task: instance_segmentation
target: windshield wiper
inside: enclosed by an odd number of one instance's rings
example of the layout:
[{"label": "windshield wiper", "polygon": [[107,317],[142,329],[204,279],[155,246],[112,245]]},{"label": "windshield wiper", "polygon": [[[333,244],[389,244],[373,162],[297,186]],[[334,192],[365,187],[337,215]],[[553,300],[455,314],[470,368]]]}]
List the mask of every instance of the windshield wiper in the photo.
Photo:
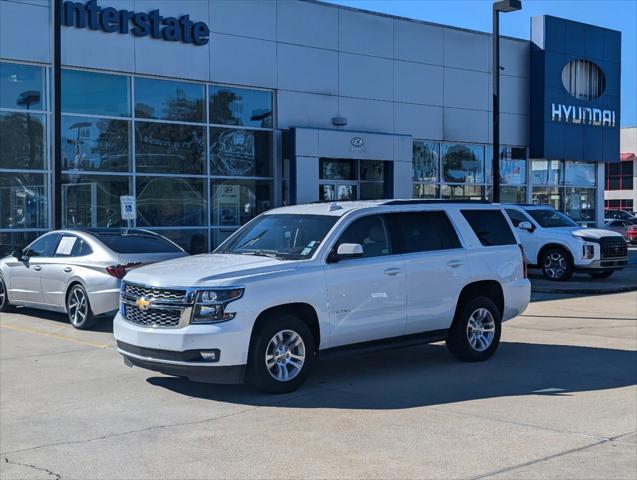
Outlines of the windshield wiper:
[{"label": "windshield wiper", "polygon": [[253,251],[238,252],[239,254],[244,255],[249,255],[260,256],[278,259],[283,259],[282,257],[275,253],[262,250],[251,250]]}]

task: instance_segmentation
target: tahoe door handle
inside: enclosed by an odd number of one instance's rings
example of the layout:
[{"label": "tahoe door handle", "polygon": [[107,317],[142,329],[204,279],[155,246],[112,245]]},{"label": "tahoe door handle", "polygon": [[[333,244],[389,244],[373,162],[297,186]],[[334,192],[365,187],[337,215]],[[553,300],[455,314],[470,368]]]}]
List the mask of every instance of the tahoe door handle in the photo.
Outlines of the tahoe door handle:
[{"label": "tahoe door handle", "polygon": [[384,274],[388,276],[395,276],[401,273],[403,271],[399,268],[389,268],[384,271]]},{"label": "tahoe door handle", "polygon": [[452,268],[456,268],[461,266],[462,264],[463,266],[463,262],[459,260],[452,260],[447,263],[448,266]]},{"label": "tahoe door handle", "polygon": [[72,269],[71,267],[66,267],[65,269],[64,267],[64,272],[69,273],[73,270]]},{"label": "tahoe door handle", "polygon": [[34,271],[39,271],[41,270],[41,266],[36,265],[32,267]]}]

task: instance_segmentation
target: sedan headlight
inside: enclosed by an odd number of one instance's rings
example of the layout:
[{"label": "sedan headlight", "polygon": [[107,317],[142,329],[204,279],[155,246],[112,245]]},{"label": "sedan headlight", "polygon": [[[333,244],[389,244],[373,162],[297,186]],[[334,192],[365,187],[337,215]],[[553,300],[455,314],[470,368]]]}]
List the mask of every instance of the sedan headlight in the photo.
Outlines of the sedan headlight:
[{"label": "sedan headlight", "polygon": [[205,324],[218,323],[230,320],[235,317],[235,313],[229,313],[225,311],[226,307],[229,303],[242,297],[244,291],[244,287],[232,287],[230,288],[203,290],[197,292],[191,324]]}]

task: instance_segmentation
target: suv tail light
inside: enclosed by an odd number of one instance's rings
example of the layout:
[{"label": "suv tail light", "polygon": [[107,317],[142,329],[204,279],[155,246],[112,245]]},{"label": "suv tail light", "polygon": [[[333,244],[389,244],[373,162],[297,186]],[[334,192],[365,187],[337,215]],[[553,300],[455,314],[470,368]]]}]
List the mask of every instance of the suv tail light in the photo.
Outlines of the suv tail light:
[{"label": "suv tail light", "polygon": [[133,263],[122,264],[111,266],[106,267],[106,271],[112,276],[116,278],[121,279],[126,275],[127,269],[141,265],[141,262],[131,262]]},{"label": "suv tail light", "polygon": [[523,261],[523,278],[528,278],[528,261],[523,247],[522,244],[518,244],[518,245],[520,249]]}]

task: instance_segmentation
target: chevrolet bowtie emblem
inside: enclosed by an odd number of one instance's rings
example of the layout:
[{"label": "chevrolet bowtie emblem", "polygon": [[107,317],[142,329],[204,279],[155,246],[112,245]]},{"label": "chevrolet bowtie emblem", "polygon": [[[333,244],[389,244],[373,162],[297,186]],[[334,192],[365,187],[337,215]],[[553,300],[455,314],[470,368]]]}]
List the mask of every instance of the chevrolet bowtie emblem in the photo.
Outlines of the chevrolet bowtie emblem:
[{"label": "chevrolet bowtie emblem", "polygon": [[135,304],[140,310],[144,311],[149,309],[151,303],[150,299],[149,301],[146,297],[140,297],[136,299]]}]

